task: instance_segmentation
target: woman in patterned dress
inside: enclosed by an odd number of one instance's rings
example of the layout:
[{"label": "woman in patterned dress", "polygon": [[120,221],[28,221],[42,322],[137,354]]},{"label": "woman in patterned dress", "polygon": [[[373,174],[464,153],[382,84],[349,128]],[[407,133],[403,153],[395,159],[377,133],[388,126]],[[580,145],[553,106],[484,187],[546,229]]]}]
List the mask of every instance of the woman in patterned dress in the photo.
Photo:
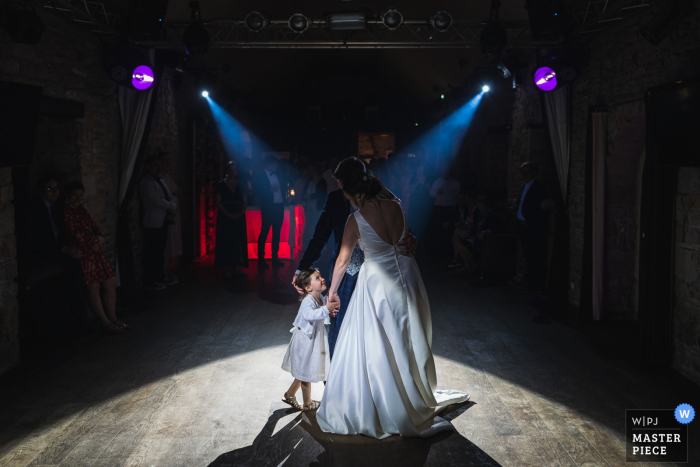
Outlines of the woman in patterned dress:
[{"label": "woman in patterned dress", "polygon": [[93,313],[100,321],[106,333],[113,334],[120,334],[131,328],[116,318],[116,280],[114,271],[110,264],[104,249],[105,239],[99,228],[83,205],[84,186],[78,182],[71,182],[65,188],[61,216],[66,244],[77,249],[80,253],[80,260],[83,272],[83,283],[88,291],[88,303]]}]

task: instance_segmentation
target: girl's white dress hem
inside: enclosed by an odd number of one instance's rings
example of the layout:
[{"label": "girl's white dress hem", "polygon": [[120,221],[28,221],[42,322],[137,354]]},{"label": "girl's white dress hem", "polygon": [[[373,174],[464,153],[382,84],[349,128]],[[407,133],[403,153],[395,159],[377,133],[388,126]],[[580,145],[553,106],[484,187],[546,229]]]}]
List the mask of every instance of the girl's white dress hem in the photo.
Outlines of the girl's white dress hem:
[{"label": "girl's white dress hem", "polygon": [[293,377],[301,381],[314,383],[326,380],[330,365],[330,357],[328,340],[324,320],[330,313],[325,305],[327,298],[323,297],[324,305],[319,305],[312,295],[307,295],[302,302],[293,327],[290,331],[293,334],[283,360],[282,369],[291,373]]}]

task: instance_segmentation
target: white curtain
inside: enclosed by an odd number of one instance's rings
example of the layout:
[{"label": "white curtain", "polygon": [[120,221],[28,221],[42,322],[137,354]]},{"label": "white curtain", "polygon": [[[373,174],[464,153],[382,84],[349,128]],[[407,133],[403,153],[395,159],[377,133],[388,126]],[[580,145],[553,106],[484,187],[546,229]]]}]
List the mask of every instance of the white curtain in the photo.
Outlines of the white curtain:
[{"label": "white curtain", "polygon": [[[138,91],[122,86],[118,86],[118,95],[122,126],[121,157],[121,170],[119,188],[118,208],[121,210],[134,170],[135,163],[140,149],[146,125],[153,92],[153,86],[146,91]],[[121,286],[119,264],[117,251],[116,272],[117,283]],[[148,53],[150,65],[153,69],[155,51],[151,49]]]},{"label": "white curtain", "polygon": [[569,107],[569,86],[567,85],[554,91],[544,93],[547,123],[554,157],[563,197],[565,203],[567,198],[568,178],[570,155],[570,116]]},{"label": "white curtain", "polygon": [[[122,125],[122,136],[121,169],[119,189],[119,205],[120,209],[125,196],[133,173],[136,160],[141,144],[147,121],[153,91],[153,87],[149,88],[146,92],[133,90],[121,85],[118,91]],[[150,49],[149,56],[152,68],[153,64],[154,51]]]},{"label": "white curtain", "polygon": [[604,240],[604,215],[605,193],[606,159],[607,133],[607,112],[593,112],[592,117],[592,207],[592,310],[594,320],[601,320],[604,312],[604,283],[603,278]]}]

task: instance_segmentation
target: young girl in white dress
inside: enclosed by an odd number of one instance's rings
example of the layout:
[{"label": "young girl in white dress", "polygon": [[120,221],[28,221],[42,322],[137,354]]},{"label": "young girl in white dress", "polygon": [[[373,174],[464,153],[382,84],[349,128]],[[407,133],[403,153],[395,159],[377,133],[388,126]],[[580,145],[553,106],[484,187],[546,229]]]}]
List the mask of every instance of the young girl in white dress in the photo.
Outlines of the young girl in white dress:
[{"label": "young girl in white dress", "polygon": [[[305,293],[291,331],[293,334],[282,364],[282,369],[291,373],[295,379],[282,400],[295,408],[306,411],[318,409],[320,402],[311,399],[311,383],[325,381],[330,367],[330,358],[328,340],[323,320],[330,315],[335,316],[339,306],[338,302],[326,304],[326,298],[320,294],[327,289],[326,282],[317,270],[312,269],[303,271],[297,276],[296,283]],[[303,397],[303,408],[298,405],[295,395],[301,386]]]}]

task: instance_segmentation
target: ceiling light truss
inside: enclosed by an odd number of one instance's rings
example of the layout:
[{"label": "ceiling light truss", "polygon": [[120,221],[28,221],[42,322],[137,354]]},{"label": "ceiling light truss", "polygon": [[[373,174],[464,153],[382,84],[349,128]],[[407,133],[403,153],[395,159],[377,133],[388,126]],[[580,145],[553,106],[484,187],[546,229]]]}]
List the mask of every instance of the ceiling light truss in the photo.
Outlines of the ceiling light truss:
[{"label": "ceiling light truss", "polygon": [[[341,48],[479,48],[480,33],[488,23],[484,21],[460,22],[456,21],[444,32],[440,32],[430,26],[429,20],[417,20],[405,19],[399,28],[390,31],[380,20],[368,20],[365,29],[353,31],[330,31],[325,26],[325,20],[313,20],[308,28],[302,33],[295,32],[289,28],[288,19],[270,19],[266,27],[258,32],[249,31],[243,20],[203,22],[211,38],[210,48],[307,48],[312,49]],[[532,48],[553,45],[553,42],[536,42],[526,40],[529,30],[527,22],[505,22],[500,22],[506,29],[516,48]],[[173,41],[138,41],[135,45],[146,47],[163,48],[182,48],[182,43],[178,40],[189,23],[185,22],[173,22],[165,25]],[[520,36],[520,41],[513,41]]]},{"label": "ceiling light truss", "polygon": [[586,34],[601,31],[604,26],[624,19],[634,13],[645,11],[650,5],[649,0],[577,0],[569,4],[571,15],[576,24],[577,28],[573,34]]},{"label": "ceiling light truss", "polygon": [[104,2],[99,1],[77,0],[45,0],[40,3],[44,8],[48,9],[66,19],[79,24],[94,33],[107,34],[114,34],[120,19],[120,14],[111,11],[106,7]]}]

